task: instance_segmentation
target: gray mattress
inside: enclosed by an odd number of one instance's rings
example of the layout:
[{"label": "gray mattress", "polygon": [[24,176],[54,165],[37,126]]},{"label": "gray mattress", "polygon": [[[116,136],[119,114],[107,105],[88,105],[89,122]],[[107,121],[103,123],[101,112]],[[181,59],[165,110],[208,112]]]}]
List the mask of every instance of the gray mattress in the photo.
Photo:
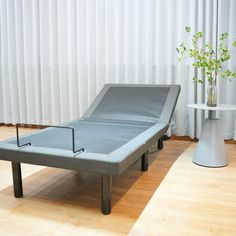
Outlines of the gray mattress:
[{"label": "gray mattress", "polygon": [[[102,121],[97,121],[86,119],[70,123],[65,126],[73,127],[75,130],[75,146],[78,148],[83,147],[86,152],[93,153],[109,154],[113,151],[119,148],[155,124],[151,123],[140,122],[136,123],[130,123]],[[28,137],[22,138],[20,139],[21,143],[26,143],[31,142],[33,146],[44,147],[66,150],[71,150],[71,130],[51,128],[44,131],[45,132],[37,133],[33,134]],[[16,140],[9,142],[16,145]]]},{"label": "gray mattress", "polygon": [[103,89],[81,119],[63,124],[63,126],[73,127],[75,131],[75,144],[76,148],[84,148],[85,151],[76,155],[72,151],[71,135],[70,130],[53,128],[47,128],[29,135],[22,136],[20,139],[20,144],[31,142],[31,146],[21,148],[17,147],[15,138],[0,142],[0,159],[4,160],[56,167],[75,170],[98,172],[104,174],[120,174],[133,163],[157,140],[167,131],[178,97],[180,90],[180,86],[176,85],[135,85],[107,84]]}]

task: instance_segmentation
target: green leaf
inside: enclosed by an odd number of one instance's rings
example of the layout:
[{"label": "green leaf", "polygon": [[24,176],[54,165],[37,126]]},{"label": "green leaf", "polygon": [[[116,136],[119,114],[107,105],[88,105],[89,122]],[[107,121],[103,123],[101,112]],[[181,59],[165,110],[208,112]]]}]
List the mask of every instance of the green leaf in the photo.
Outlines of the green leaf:
[{"label": "green leaf", "polygon": [[230,76],[232,73],[228,68],[226,71],[226,76]]},{"label": "green leaf", "polygon": [[203,37],[203,32],[198,32],[198,37]]},{"label": "green leaf", "polygon": [[191,32],[191,27],[187,26],[185,26],[186,33],[187,32]]},{"label": "green leaf", "polygon": [[232,46],[236,47],[236,41],[234,41],[232,45]]}]

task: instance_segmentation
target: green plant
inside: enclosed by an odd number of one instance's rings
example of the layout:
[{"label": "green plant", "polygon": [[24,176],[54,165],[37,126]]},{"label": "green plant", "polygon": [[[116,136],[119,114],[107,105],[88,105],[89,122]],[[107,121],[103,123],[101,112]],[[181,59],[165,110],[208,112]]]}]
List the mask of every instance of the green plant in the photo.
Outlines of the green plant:
[{"label": "green plant", "polygon": [[[177,49],[178,54],[178,58],[180,62],[184,57],[189,57],[193,59],[192,66],[202,72],[210,83],[216,82],[217,74],[222,79],[227,79],[231,81],[234,78],[236,78],[236,72],[232,72],[231,70],[223,68],[224,63],[231,58],[230,52],[231,54],[230,49],[226,46],[226,42],[228,37],[228,32],[222,33],[219,39],[218,45],[216,51],[210,43],[203,44],[203,36],[204,36],[203,32],[197,32],[193,34],[191,34],[191,29],[190,27],[186,26],[185,29],[187,33],[190,33],[191,35],[191,43],[190,47],[185,46],[182,42]],[[193,78],[193,82],[203,83],[202,79],[197,78]],[[236,47],[236,40],[232,44],[233,47]]]}]

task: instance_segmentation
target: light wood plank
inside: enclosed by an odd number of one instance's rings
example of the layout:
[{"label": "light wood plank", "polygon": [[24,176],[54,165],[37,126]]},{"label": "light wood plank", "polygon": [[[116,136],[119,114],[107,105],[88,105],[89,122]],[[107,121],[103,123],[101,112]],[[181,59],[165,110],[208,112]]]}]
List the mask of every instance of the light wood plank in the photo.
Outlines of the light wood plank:
[{"label": "light wood plank", "polygon": [[189,149],[185,151],[175,163],[157,190],[130,232],[129,236],[148,235],[171,235],[192,236],[196,235],[229,236],[236,236],[236,145],[226,145],[230,164],[226,167],[222,168],[207,168],[196,165],[192,163],[192,158],[195,148],[195,143]]}]

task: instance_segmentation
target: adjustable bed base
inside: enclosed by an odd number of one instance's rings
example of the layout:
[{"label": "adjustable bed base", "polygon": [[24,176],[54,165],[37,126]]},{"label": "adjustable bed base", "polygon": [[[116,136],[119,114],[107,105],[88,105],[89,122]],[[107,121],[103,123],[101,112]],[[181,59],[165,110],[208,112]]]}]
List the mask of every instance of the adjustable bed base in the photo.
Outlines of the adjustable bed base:
[{"label": "adjustable bed base", "polygon": [[21,170],[20,163],[25,163],[66,169],[80,171],[86,171],[100,173],[102,178],[102,203],[101,210],[103,214],[109,214],[111,211],[111,198],[112,176],[120,174],[141,157],[141,167],[143,171],[147,171],[148,165],[147,149],[158,140],[158,147],[162,148],[162,137],[168,129],[176,104],[180,90],[180,86],[176,85],[137,85],[107,84],[98,95],[83,117],[79,120],[65,123],[61,125],[48,128],[35,132],[32,134],[17,137],[0,142],[0,160],[12,161],[13,184],[15,197],[23,197]]}]

